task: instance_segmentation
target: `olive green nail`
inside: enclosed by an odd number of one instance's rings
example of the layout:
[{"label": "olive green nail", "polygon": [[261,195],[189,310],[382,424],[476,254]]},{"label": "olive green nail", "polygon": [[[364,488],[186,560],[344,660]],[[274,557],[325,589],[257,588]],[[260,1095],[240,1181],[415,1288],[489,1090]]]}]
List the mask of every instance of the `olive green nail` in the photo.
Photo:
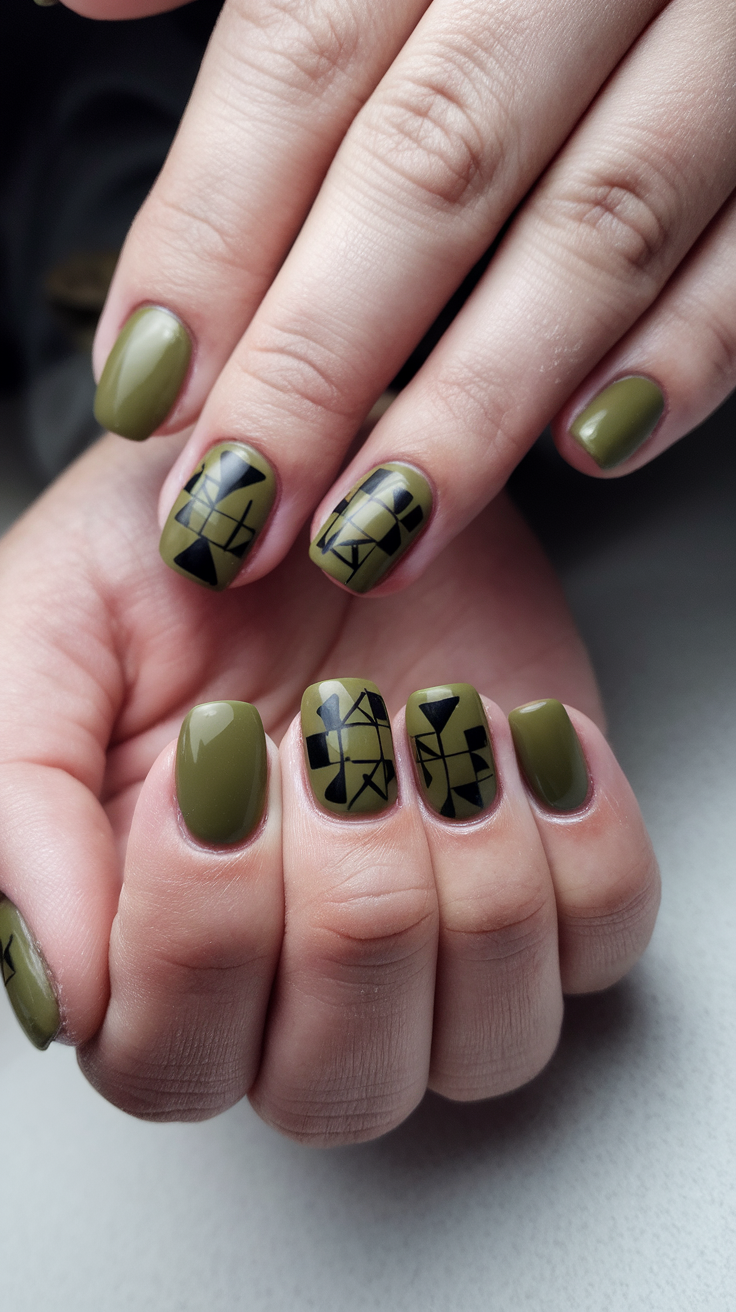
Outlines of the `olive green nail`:
[{"label": "olive green nail", "polygon": [[356,593],[365,593],[374,587],[401,557],[428,523],[432,507],[432,493],[427,480],[412,467],[402,463],[391,462],[374,469],[364,476],[338,504],[311,544],[309,556],[322,570]]},{"label": "olive green nail", "polygon": [[60,1029],[60,1016],[58,1004],[41,954],[20,912],[8,899],[0,895],[0,955],[2,962],[3,979],[10,1001],[20,1025],[33,1045],[41,1051],[47,1048]]},{"label": "olive green nail", "polygon": [[98,385],[94,405],[94,414],[101,426],[118,435],[140,441],[148,437],[164,422],[174,405],[188,370],[192,349],[190,336],[181,321],[170,311],[158,306],[144,306],[133,313],[122,329],[110,353]]},{"label": "olive green nail", "polygon": [[273,470],[264,457],[246,445],[227,441],[210,450],[181,491],[169,515],[160,540],[160,553],[165,563],[176,571],[204,586],[221,591],[234,580],[269,516],[276,494],[276,480]]},{"label": "olive green nail", "polygon": [[419,786],[428,805],[444,818],[462,820],[477,816],[492,804],[497,790],[496,771],[485,712],[478,693],[471,685],[461,683],[431,687],[412,693],[406,705],[406,728],[411,741]]},{"label": "olive green nail", "polygon": [[512,711],[508,718],[518,759],[527,782],[538,799],[554,810],[564,812],[576,811],[583,805],[589,790],[589,777],[586,763],[578,737],[564,706],[556,699],[546,699],[524,705]]},{"label": "olive green nail", "polygon": [[384,701],[376,685],[370,681],[349,678],[326,680],[308,687],[302,698],[301,721],[309,780],[318,804],[336,814],[353,816],[379,813],[394,803],[398,793],[390,722]]},{"label": "olive green nail", "polygon": [[613,468],[629,458],[653,432],[663,413],[665,404],[663,392],[651,379],[641,376],[631,376],[616,381],[598,394],[572,423],[570,430],[573,437],[591,456],[602,470]]},{"label": "olive green nail", "polygon": [[267,784],[267,750],[264,730],[259,713],[253,705],[238,701],[214,701],[195,706],[186,716],[179,735],[176,764],[176,787],[178,803],[187,828],[196,839],[215,846],[229,846],[242,842],[257,826],[264,812]]}]

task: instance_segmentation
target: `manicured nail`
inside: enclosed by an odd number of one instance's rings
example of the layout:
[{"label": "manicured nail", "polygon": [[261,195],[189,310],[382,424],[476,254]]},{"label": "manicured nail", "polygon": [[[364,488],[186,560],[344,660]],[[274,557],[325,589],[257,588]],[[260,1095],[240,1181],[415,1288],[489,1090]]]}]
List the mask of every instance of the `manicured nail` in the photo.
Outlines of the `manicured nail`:
[{"label": "manicured nail", "polygon": [[214,701],[195,706],[186,716],[179,735],[176,764],[176,787],[178,803],[187,829],[198,840],[216,846],[229,846],[242,842],[258,825],[265,807],[267,780],[267,747],[260,715],[254,706],[241,701]]},{"label": "manicured nail", "polygon": [[20,912],[8,899],[0,895],[0,955],[2,962],[3,979],[10,1001],[20,1025],[33,1045],[40,1050],[47,1049],[60,1028],[60,1016],[57,1001],[41,954]]},{"label": "manicured nail", "polygon": [[571,434],[603,470],[613,468],[629,458],[653,432],[664,410],[664,397],[661,390],[651,379],[641,376],[632,376],[616,381],[599,393],[577,417],[570,427]]},{"label": "manicured nail", "polygon": [[586,763],[578,737],[564,706],[556,699],[547,699],[524,705],[512,711],[508,718],[518,759],[527,782],[539,800],[554,810],[568,812],[580,809],[587,796],[590,782]]},{"label": "manicured nail", "polygon": [[381,812],[396,801],[397,790],[392,734],[385,704],[376,685],[369,681],[348,678],[328,680],[310,686],[302,696],[301,719],[309,778],[315,798],[323,808],[340,815],[361,815]]},{"label": "manicured nail", "polygon": [[276,494],[276,480],[272,468],[261,455],[248,446],[237,443],[222,443],[211,449],[185,485],[171,510],[160,540],[160,554],[166,564],[186,577],[215,590],[223,590],[234,580],[270,513]]},{"label": "manicured nail", "polygon": [[474,817],[489,807],[495,798],[497,787],[495,767],[485,712],[477,691],[470,685],[461,683],[433,687],[412,693],[406,705],[406,726],[412,745],[420,789],[428,805],[445,818],[461,820]]},{"label": "manicured nail", "polygon": [[311,544],[309,556],[322,570],[356,593],[364,593],[373,588],[404,554],[428,522],[432,506],[432,493],[427,480],[411,466],[392,462],[376,468],[362,478],[336,507]]},{"label": "manicured nail", "polygon": [[118,435],[140,441],[150,436],[164,421],[174,405],[189,367],[192,345],[188,332],[176,316],[161,306],[144,306],[133,313],[124,326],[109,355],[97,388],[93,412],[101,426]]}]

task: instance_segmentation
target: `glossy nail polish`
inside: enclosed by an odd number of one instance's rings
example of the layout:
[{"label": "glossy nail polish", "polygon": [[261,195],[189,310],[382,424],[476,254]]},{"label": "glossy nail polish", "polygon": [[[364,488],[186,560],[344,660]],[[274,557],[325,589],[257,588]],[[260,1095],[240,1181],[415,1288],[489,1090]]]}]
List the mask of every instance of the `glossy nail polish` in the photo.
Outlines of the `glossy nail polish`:
[{"label": "glossy nail polish", "polygon": [[94,405],[95,417],[103,428],[132,440],[144,440],[160,427],[174,406],[188,370],[193,344],[185,327],[173,313],[159,306],[143,306],[132,314],[121,331],[110,353],[98,385]]},{"label": "glossy nail polish", "polygon": [[406,728],[411,742],[419,787],[428,805],[444,818],[458,820],[473,818],[489,808],[495,798],[497,787],[495,766],[485,712],[477,691],[470,685],[461,683],[424,689],[411,694],[406,707]]},{"label": "glossy nail polish", "polygon": [[590,783],[586,763],[578,737],[564,706],[556,699],[546,699],[524,705],[512,711],[508,718],[519,763],[529,786],[539,800],[552,809],[561,812],[569,812],[579,809],[585,803]]},{"label": "glossy nail polish", "polygon": [[411,466],[392,462],[376,468],[359,481],[336,507],[311,544],[309,556],[322,570],[356,593],[365,593],[372,589],[397,562],[428,523],[432,507],[432,493],[427,480]]},{"label": "glossy nail polish", "polygon": [[599,393],[577,417],[571,425],[570,432],[580,446],[587,451],[602,469],[614,468],[632,455],[653,432],[663,414],[665,402],[661,389],[649,378],[641,376],[632,376],[616,381]]},{"label": "glossy nail polish", "polygon": [[260,715],[254,706],[240,701],[214,701],[195,706],[186,716],[179,735],[176,763],[176,792],[183,820],[190,833],[201,842],[215,846],[229,846],[243,842],[259,823],[265,807],[267,783],[267,746]]},{"label": "glossy nail polish", "polygon": [[302,697],[301,720],[308,775],[315,798],[320,806],[338,815],[353,816],[379,813],[394,803],[398,795],[392,735],[386,706],[375,683],[358,679],[331,679],[310,686]]},{"label": "glossy nail polish", "polygon": [[272,468],[263,457],[247,445],[229,442],[220,444],[211,449],[182,490],[169,515],[160,540],[160,554],[167,565],[184,576],[214,590],[223,590],[234,580],[269,516],[276,494],[276,480]]},{"label": "glossy nail polish", "polygon": [[8,899],[0,895],[0,955],[4,982],[10,1001],[20,1025],[33,1045],[40,1050],[45,1050],[56,1036],[60,1026],[59,1008],[42,956],[20,912]]}]

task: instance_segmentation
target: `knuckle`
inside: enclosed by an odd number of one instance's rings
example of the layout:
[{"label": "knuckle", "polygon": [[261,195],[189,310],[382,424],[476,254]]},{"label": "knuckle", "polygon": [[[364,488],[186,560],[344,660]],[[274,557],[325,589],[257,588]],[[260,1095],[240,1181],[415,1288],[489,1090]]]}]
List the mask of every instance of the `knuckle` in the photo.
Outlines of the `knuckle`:
[{"label": "knuckle", "polygon": [[339,342],[329,340],[325,331],[319,329],[311,319],[293,320],[287,325],[264,323],[258,325],[257,334],[253,333],[242,356],[236,358],[236,364],[249,383],[254,381],[266,389],[278,411],[287,409],[297,417],[308,422],[319,422],[324,415],[353,420],[358,413],[354,401],[348,402],[350,384]]},{"label": "knuckle", "polygon": [[443,908],[443,930],[448,937],[450,949],[455,952],[459,950],[463,957],[485,962],[509,962],[535,955],[545,942],[554,925],[552,903],[547,889],[538,883],[527,888],[518,887],[484,890],[478,895],[455,900]]},{"label": "knuckle", "polygon": [[258,52],[258,70],[267,74],[297,97],[318,95],[326,90],[335,79],[350,68],[360,51],[362,28],[355,6],[348,2],[335,6],[326,6],[314,0],[238,0],[234,8],[244,34],[239,50],[250,80],[253,56],[250,34],[255,27],[268,48]]},{"label": "knuckle", "polygon": [[697,343],[697,359],[699,367],[705,365],[704,374],[709,383],[720,388],[725,384],[729,389],[733,387],[736,376],[736,328],[730,314],[721,312],[717,306],[710,304],[706,306],[700,300],[679,308],[674,326],[678,337],[692,349],[693,342]]},{"label": "knuckle", "polygon": [[574,250],[594,269],[614,272],[628,280],[646,280],[656,277],[658,267],[675,231],[677,208],[675,191],[662,172],[622,168],[590,177],[571,180],[565,188],[553,198],[546,198],[547,220],[571,233]]},{"label": "knuckle", "polygon": [[[427,942],[436,925],[436,903],[429,889],[418,886],[331,898],[322,905],[315,943],[316,951],[323,966],[327,964],[350,977],[357,971],[362,976],[368,970],[376,988],[389,989],[395,985],[397,972],[404,978],[408,971],[421,970]],[[381,977],[374,976],[377,968]]]},{"label": "knuckle", "polygon": [[[212,270],[221,267],[227,280],[223,285],[223,290],[230,285],[233,271],[242,274],[244,259],[242,239],[236,221],[229,225],[226,218],[232,207],[231,200],[220,195],[213,197],[212,179],[208,177],[206,186],[201,188],[190,175],[183,180],[184,188],[180,196],[178,186],[162,180],[155,188],[135,224],[131,235],[146,257],[154,243],[159,276],[189,293],[197,288],[188,281],[194,277],[189,270],[196,267],[196,280],[202,280],[202,265],[208,266],[208,278],[212,277]],[[201,203],[201,197],[207,195],[206,205]]]},{"label": "knuckle", "polygon": [[468,49],[453,49],[448,44],[424,55],[422,68],[407,72],[384,95],[376,105],[369,104],[361,119],[362,142],[379,166],[399,175],[412,193],[434,209],[465,207],[488,189],[503,158],[502,137],[508,126],[501,104],[496,97],[495,114],[488,109],[493,92],[489,79],[481,88],[477,65]]}]

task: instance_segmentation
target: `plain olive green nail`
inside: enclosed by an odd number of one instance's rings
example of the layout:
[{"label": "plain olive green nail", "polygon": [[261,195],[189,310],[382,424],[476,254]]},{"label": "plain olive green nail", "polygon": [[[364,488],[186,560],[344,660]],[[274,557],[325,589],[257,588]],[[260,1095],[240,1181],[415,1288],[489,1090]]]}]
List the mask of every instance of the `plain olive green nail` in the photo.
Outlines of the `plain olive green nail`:
[{"label": "plain olive green nail", "polygon": [[41,1051],[47,1048],[60,1029],[60,1015],[57,1001],[41,954],[20,912],[8,899],[0,895],[0,955],[2,962],[3,979],[10,1001],[20,1025],[33,1045]]},{"label": "plain olive green nail", "polygon": [[118,435],[140,441],[150,436],[165,420],[175,403],[188,370],[192,349],[190,336],[181,321],[170,311],[158,306],[143,306],[127,320],[110,353],[97,388],[94,407],[95,417],[101,426]]},{"label": "plain olive green nail", "polygon": [[179,735],[176,764],[176,787],[178,803],[187,829],[198,840],[216,846],[229,846],[242,842],[257,826],[264,812],[267,784],[267,746],[261,718],[255,706],[239,701],[214,701],[195,706],[186,716]]},{"label": "plain olive green nail", "polygon": [[572,423],[570,430],[574,438],[591,456],[602,470],[613,468],[629,458],[653,432],[664,411],[665,403],[662,391],[651,379],[641,376],[631,376],[616,381],[598,394]]},{"label": "plain olive green nail", "polygon": [[444,818],[456,820],[473,818],[490,807],[496,795],[497,787],[495,765],[485,712],[478,693],[471,685],[461,683],[424,689],[411,694],[406,707],[406,727],[412,746],[419,787],[429,806]]},{"label": "plain olive green nail", "polygon": [[302,698],[301,721],[309,780],[316,800],[324,808],[338,815],[355,816],[381,812],[395,802],[398,793],[390,722],[384,700],[375,684],[365,680],[349,678],[326,680],[308,687]]},{"label": "plain olive green nail", "polygon": [[412,467],[402,463],[391,462],[374,469],[358,482],[336,507],[310,546],[310,558],[325,572],[356,593],[364,593],[373,588],[404,554],[428,523],[432,507],[432,493],[428,481]]},{"label": "plain olive green nail", "polygon": [[548,699],[524,705],[512,711],[508,718],[518,759],[527,782],[538,799],[554,810],[568,812],[579,809],[585,801],[589,788],[588,770],[579,740],[571,721],[563,705],[555,699]]},{"label": "plain olive green nail", "polygon": [[211,449],[185,485],[171,510],[162,534],[159,549],[164,562],[172,569],[206,587],[220,592],[234,580],[268,518],[276,496],[276,480],[273,470],[264,457],[247,445],[230,442],[220,444]]}]

